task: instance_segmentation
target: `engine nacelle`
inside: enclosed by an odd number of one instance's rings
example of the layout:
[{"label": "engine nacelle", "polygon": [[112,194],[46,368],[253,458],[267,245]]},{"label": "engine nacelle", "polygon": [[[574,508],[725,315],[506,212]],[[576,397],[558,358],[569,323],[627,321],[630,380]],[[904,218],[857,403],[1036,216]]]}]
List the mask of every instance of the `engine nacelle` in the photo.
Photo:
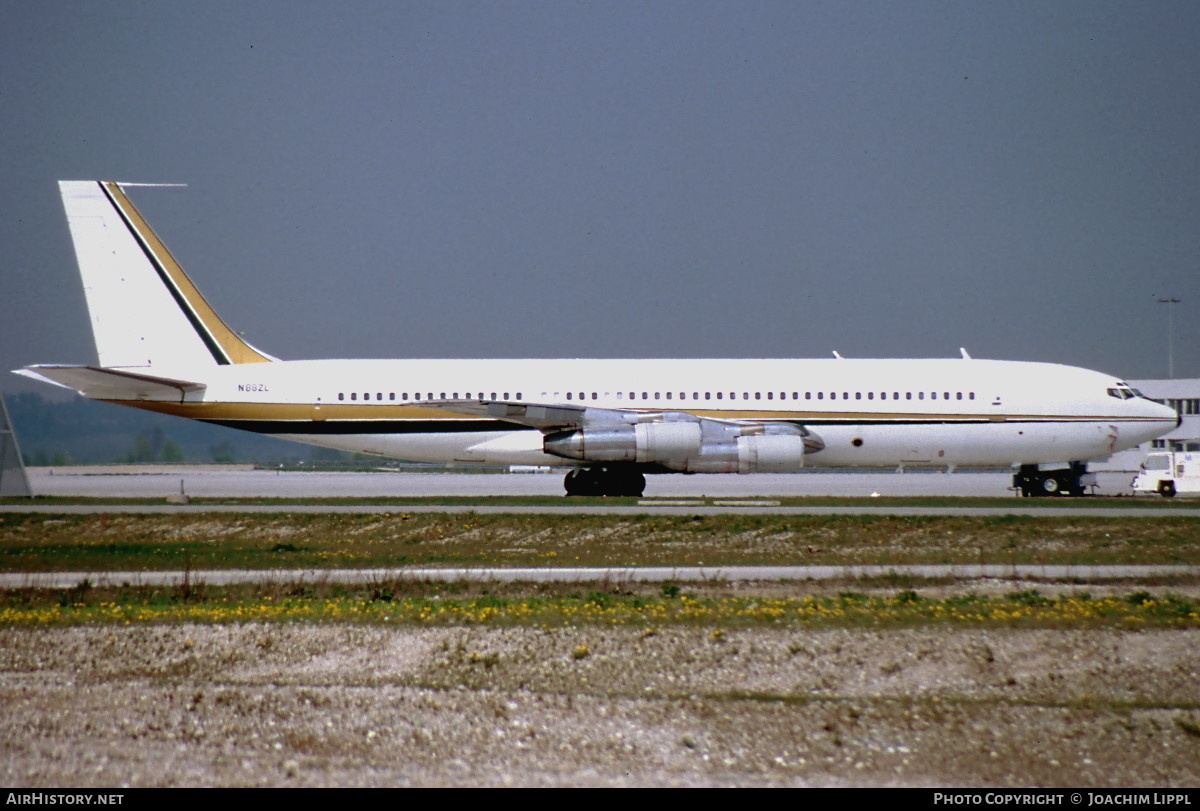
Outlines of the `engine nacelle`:
[{"label": "engine nacelle", "polygon": [[790,472],[803,468],[805,449],[805,437],[798,435],[761,435],[737,437],[738,473],[757,473]]},{"label": "engine nacelle", "polygon": [[543,447],[547,454],[584,461],[658,463],[663,465],[668,460],[683,460],[697,453],[701,445],[701,428],[698,420],[694,422],[649,422],[596,430],[586,429],[559,432],[545,437]]},{"label": "engine nacelle", "polygon": [[547,435],[543,442],[545,453],[583,462],[617,462],[651,464],[681,472],[790,472],[803,468],[804,454],[818,451],[825,446],[821,439],[803,427],[788,423],[744,423],[702,418],[682,412],[671,412],[664,414],[640,415],[635,422],[563,431]]}]

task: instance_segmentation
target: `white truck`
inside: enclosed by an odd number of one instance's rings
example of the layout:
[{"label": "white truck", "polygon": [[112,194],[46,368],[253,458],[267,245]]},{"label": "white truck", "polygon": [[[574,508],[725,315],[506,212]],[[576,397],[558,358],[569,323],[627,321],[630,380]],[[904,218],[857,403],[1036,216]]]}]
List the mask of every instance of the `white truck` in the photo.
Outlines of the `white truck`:
[{"label": "white truck", "polygon": [[1200,453],[1175,451],[1148,454],[1131,486],[1135,494],[1148,493],[1157,493],[1168,498],[1177,495],[1200,495]]}]

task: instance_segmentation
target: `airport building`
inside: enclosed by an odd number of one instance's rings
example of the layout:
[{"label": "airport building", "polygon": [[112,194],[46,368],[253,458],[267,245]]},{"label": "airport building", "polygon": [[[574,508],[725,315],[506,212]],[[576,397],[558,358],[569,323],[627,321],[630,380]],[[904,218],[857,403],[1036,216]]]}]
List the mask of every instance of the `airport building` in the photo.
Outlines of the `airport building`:
[{"label": "airport building", "polygon": [[1174,408],[1182,419],[1179,426],[1162,437],[1089,464],[1089,469],[1097,471],[1136,471],[1148,452],[1167,450],[1200,451],[1200,378],[1181,379],[1129,380],[1130,384],[1149,398]]}]

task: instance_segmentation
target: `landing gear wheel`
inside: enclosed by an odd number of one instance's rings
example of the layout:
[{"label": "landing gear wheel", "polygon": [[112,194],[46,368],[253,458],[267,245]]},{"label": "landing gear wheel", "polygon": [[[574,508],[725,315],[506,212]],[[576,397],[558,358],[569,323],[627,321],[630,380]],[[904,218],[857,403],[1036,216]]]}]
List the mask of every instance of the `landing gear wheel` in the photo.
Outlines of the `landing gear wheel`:
[{"label": "landing gear wheel", "polygon": [[1161,481],[1158,486],[1158,493],[1165,498],[1173,498],[1176,494],[1176,488],[1173,481]]},{"label": "landing gear wheel", "polygon": [[567,496],[578,496],[593,495],[590,486],[591,482],[584,476],[584,470],[580,469],[575,469],[566,474],[564,481],[564,485]]},{"label": "landing gear wheel", "polygon": [[639,497],[643,495],[646,482],[644,475],[636,471],[614,471],[610,483],[610,488],[604,495],[617,496]]},{"label": "landing gear wheel", "polygon": [[607,496],[611,497],[632,496],[641,497],[645,487],[645,477],[639,471],[622,468],[611,468],[603,466],[577,468],[568,473],[563,481],[567,496]]},{"label": "landing gear wheel", "polygon": [[1063,488],[1063,484],[1056,476],[1048,475],[1041,480],[1041,487],[1043,495],[1054,496],[1059,495]]}]

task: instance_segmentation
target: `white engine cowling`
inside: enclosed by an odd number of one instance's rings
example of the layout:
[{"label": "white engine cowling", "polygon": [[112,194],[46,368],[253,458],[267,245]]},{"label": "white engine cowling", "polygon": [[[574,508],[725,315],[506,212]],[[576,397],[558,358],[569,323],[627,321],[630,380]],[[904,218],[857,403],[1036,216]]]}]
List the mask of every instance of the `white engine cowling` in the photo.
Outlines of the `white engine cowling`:
[{"label": "white engine cowling", "polygon": [[737,437],[738,473],[764,473],[796,471],[803,467],[803,457],[805,453],[805,438],[797,435],[765,435]]}]

